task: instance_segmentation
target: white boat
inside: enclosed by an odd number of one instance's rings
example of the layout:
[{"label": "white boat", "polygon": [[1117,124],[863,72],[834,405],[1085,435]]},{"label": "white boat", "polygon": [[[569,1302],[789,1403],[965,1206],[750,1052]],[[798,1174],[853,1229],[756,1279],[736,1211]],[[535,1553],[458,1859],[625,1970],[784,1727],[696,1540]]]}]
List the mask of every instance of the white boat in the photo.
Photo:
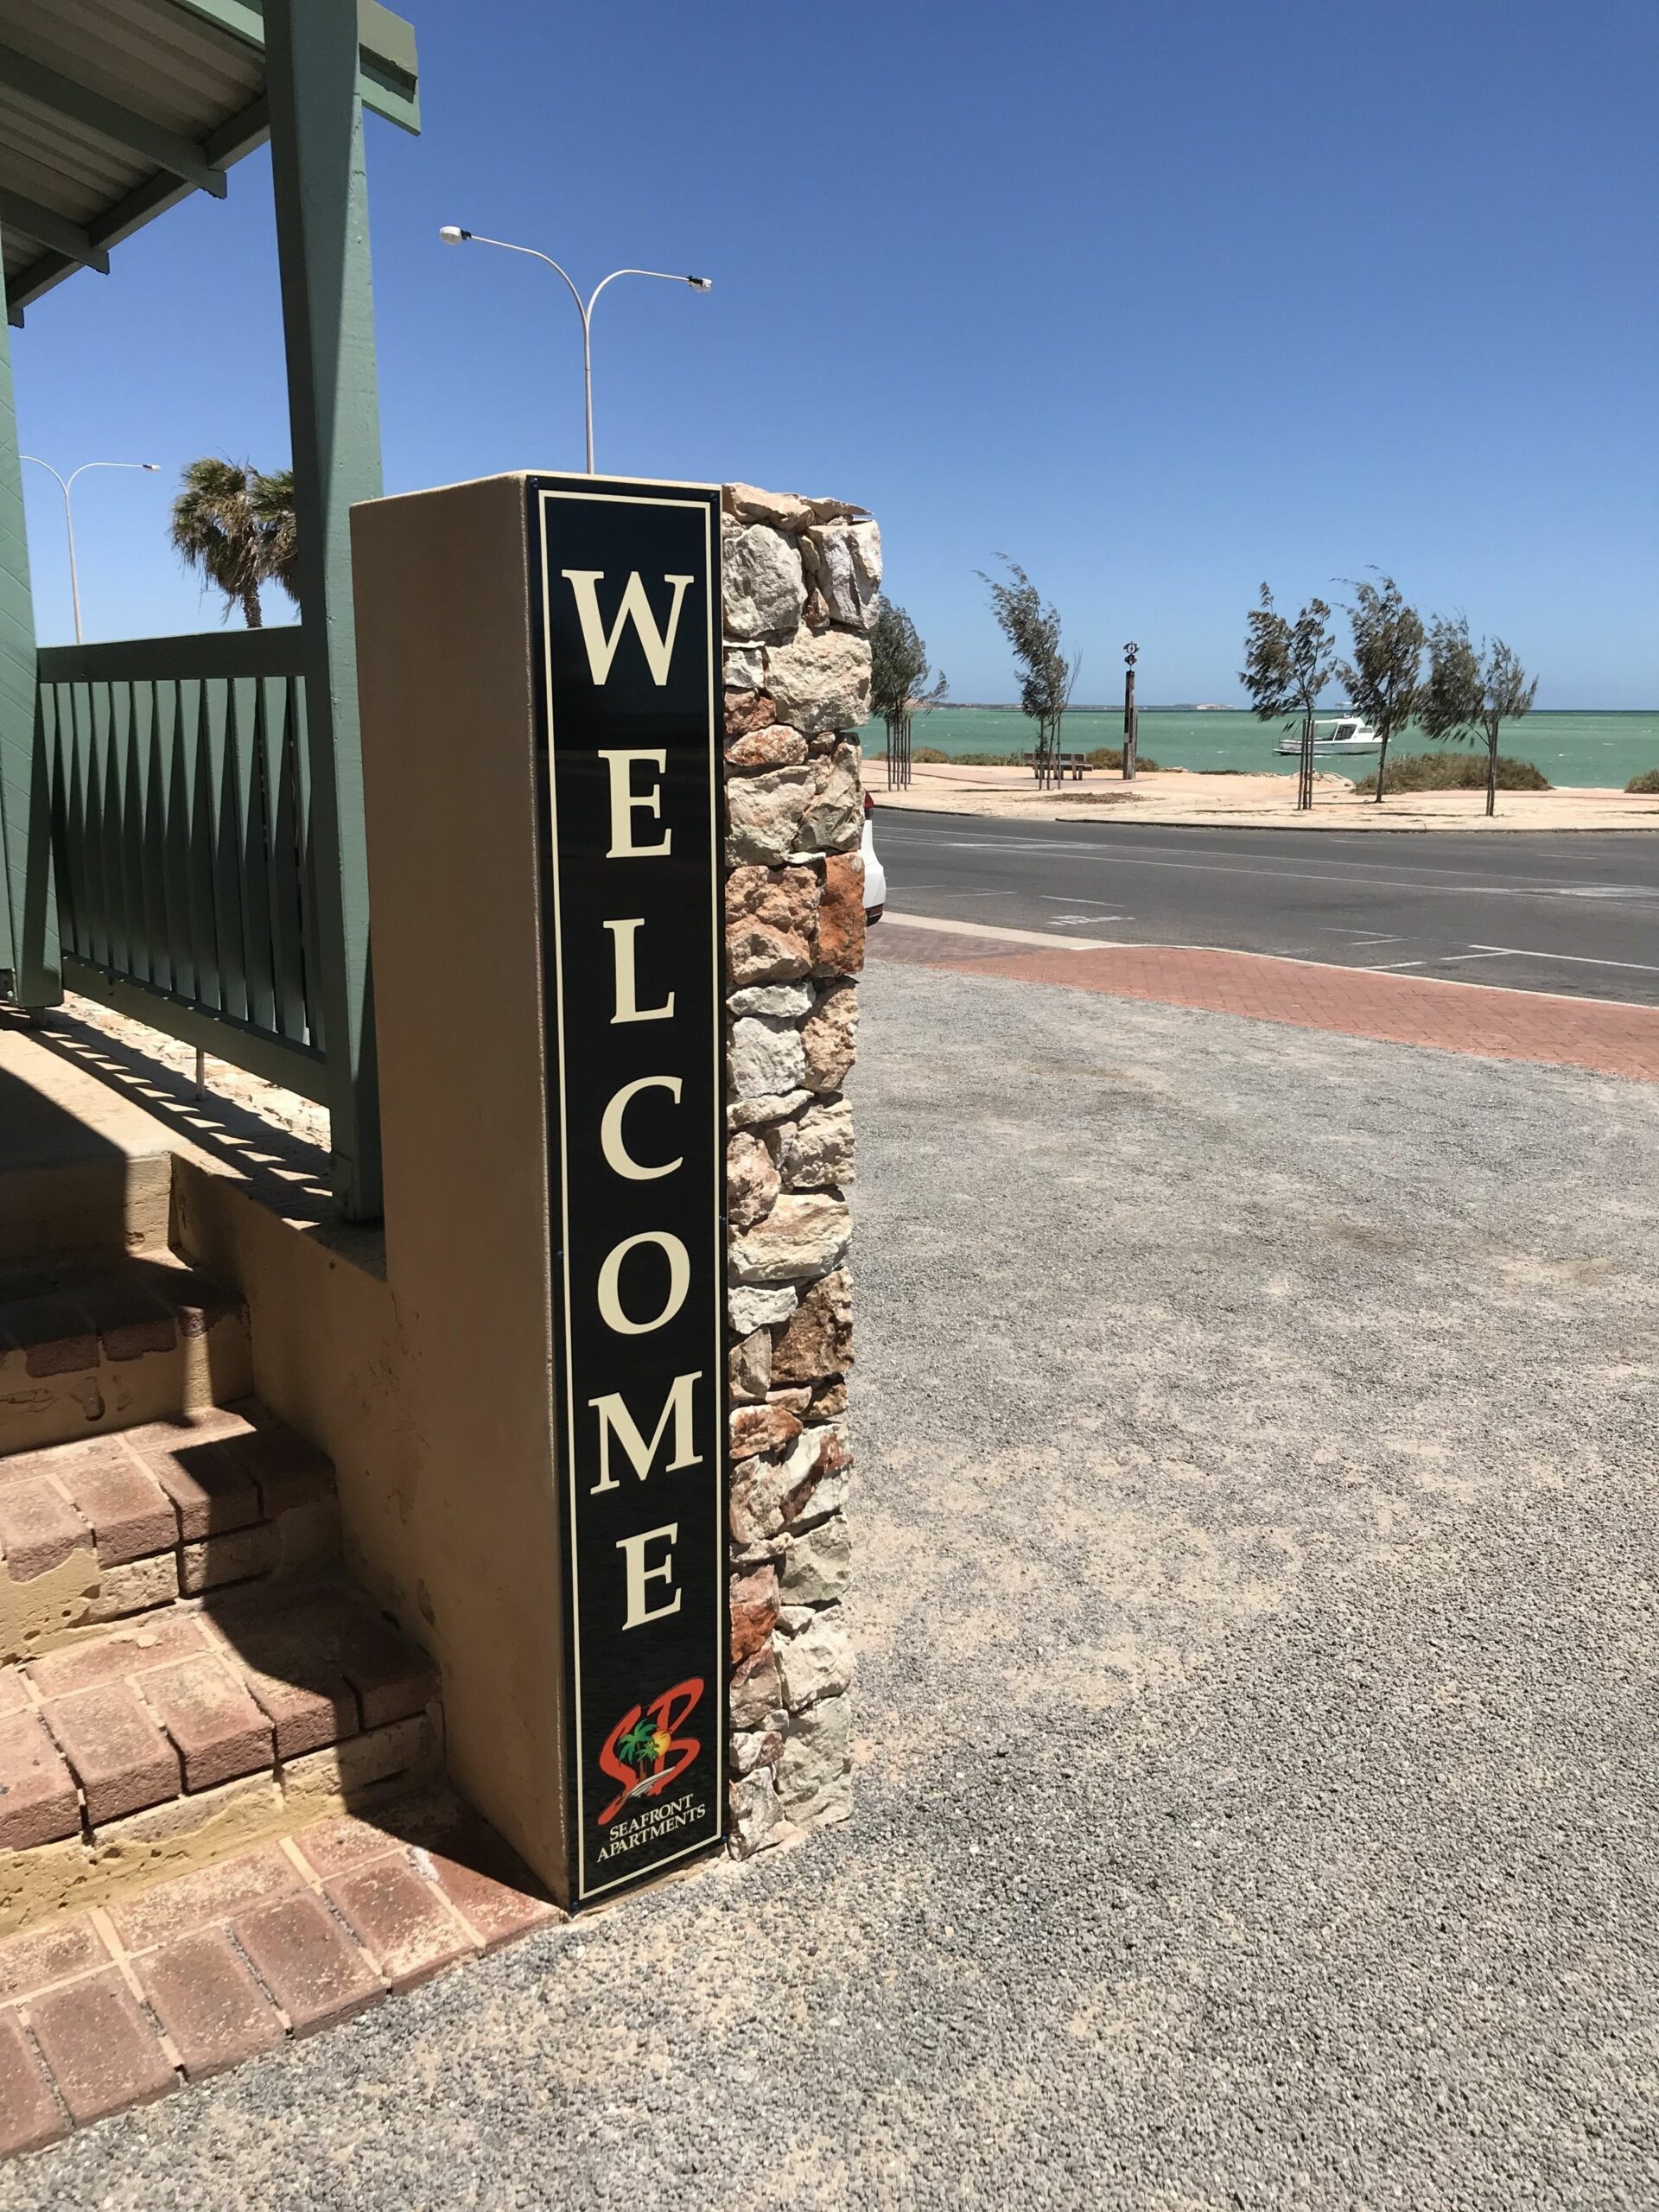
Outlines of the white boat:
[{"label": "white boat", "polygon": [[[1362,753],[1379,750],[1382,741],[1374,730],[1363,725],[1357,716],[1350,715],[1315,721],[1313,747],[1316,754]],[[1281,756],[1299,757],[1301,751],[1300,730],[1294,730],[1282,736],[1277,749]]]}]

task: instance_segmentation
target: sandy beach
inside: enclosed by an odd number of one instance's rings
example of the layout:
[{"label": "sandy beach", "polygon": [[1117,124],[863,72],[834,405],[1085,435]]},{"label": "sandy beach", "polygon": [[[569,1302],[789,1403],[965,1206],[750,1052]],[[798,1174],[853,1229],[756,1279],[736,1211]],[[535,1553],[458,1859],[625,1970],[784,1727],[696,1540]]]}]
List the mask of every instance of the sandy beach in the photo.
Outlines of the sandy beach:
[{"label": "sandy beach", "polygon": [[1496,817],[1485,817],[1484,791],[1412,793],[1385,797],[1382,804],[1357,793],[1350,779],[1322,772],[1318,777],[1313,812],[1296,813],[1294,773],[1208,773],[1183,769],[1143,772],[1127,785],[1113,771],[1092,771],[1056,790],[1039,791],[1028,769],[965,766],[950,762],[916,764],[908,791],[888,791],[882,761],[866,760],[865,782],[880,807],[1019,819],[1144,821],[1156,825],[1358,830],[1541,831],[1546,830],[1659,830],[1659,797],[1634,796],[1615,789],[1560,788],[1546,791],[1498,791]]}]

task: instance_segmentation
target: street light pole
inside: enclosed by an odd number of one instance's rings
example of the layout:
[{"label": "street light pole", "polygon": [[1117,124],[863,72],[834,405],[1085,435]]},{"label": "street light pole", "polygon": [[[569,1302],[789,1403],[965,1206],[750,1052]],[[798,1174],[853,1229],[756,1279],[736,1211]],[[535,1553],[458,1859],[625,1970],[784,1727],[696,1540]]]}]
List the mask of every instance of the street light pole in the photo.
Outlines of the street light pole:
[{"label": "street light pole", "polygon": [[22,455],[22,459],[44,467],[58,483],[64,499],[70,577],[76,643],[84,643],[73,518],[71,488],[77,477],[89,469],[99,467],[137,469],[148,473],[157,473],[160,464],[109,461],[94,461],[82,464],[65,478],[48,462],[37,456]]},{"label": "street light pole", "polygon": [[1138,710],[1135,702],[1135,665],[1139,650],[1137,643],[1130,642],[1125,645],[1125,695],[1122,776],[1124,780],[1134,780],[1136,775],[1138,747]]},{"label": "street light pole", "polygon": [[594,306],[605,287],[619,276],[633,276],[683,284],[705,293],[712,289],[712,278],[629,268],[613,271],[596,285],[586,302],[567,271],[552,257],[535,249],[482,236],[455,226],[442,226],[438,236],[446,244],[481,243],[539,259],[555,270],[565,283],[576,306],[582,325],[586,454],[586,474],[594,474],[591,346],[591,321]]}]

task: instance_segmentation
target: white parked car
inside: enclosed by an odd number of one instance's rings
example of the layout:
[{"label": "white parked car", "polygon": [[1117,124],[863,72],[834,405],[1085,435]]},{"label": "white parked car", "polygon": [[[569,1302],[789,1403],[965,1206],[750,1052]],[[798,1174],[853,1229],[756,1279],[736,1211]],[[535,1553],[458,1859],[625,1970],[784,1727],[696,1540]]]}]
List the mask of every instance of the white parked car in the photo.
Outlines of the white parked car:
[{"label": "white parked car", "polygon": [[864,817],[861,849],[864,868],[864,900],[867,925],[880,920],[887,897],[887,881],[883,867],[875,852],[873,834],[874,801],[869,791],[863,793]]}]

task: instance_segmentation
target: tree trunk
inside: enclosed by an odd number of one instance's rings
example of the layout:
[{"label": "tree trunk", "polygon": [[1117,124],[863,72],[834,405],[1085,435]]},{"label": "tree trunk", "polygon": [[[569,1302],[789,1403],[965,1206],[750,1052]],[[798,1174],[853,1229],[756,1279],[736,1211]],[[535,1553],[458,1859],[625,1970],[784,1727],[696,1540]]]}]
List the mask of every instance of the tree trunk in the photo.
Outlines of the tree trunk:
[{"label": "tree trunk", "polygon": [[1383,798],[1386,765],[1390,734],[1385,728],[1382,737],[1379,757],[1375,797],[1376,803],[1380,804]]},{"label": "tree trunk", "polygon": [[1498,740],[1498,733],[1495,729],[1488,734],[1488,762],[1485,813],[1489,817],[1495,817],[1496,779]]},{"label": "tree trunk", "polygon": [[257,584],[250,584],[245,588],[240,596],[246,626],[251,630],[263,628],[263,613]]}]

